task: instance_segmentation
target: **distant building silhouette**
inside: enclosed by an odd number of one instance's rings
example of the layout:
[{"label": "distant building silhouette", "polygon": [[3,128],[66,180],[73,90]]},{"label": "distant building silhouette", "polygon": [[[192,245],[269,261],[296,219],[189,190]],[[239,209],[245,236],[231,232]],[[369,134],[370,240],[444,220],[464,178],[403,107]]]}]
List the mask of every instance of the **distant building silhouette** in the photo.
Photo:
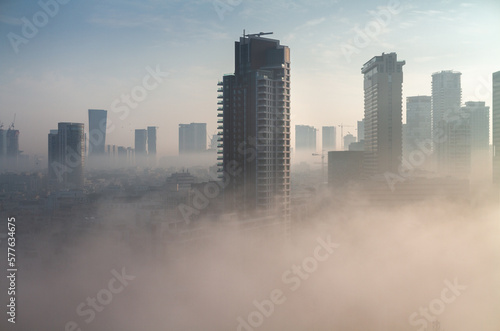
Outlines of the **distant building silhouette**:
[{"label": "distant building silhouette", "polygon": [[48,173],[49,189],[54,190],[62,189],[79,190],[83,189],[84,181],[84,123],[76,123],[60,122],[57,130],[51,130],[48,136]]},{"label": "distant building silhouette", "polygon": [[402,89],[403,75],[402,68],[406,61],[397,61],[397,53],[384,54],[380,56],[376,56],[364,64],[361,71],[364,76],[364,115],[365,161],[366,171],[368,175],[382,174],[386,172],[397,173],[402,157]]},{"label": "distant building silhouette", "polygon": [[12,126],[6,130],[0,128],[0,170],[17,170],[19,154],[20,154],[19,147],[19,137],[20,131],[14,129],[12,124]]},{"label": "distant building silhouette", "polygon": [[336,150],[336,127],[334,126],[323,126],[322,129],[322,150],[328,151],[332,151]]},{"label": "distant building silhouette", "polygon": [[88,150],[89,160],[95,155],[101,155],[101,156],[105,154],[106,131],[107,121],[107,111],[98,109],[89,109],[88,112],[89,121]]},{"label": "distant building silhouette", "polygon": [[363,173],[363,162],[364,156],[362,151],[330,151],[328,154],[328,185],[334,189],[340,189],[351,183],[355,183],[361,180]]},{"label": "distant building silhouette", "polygon": [[357,141],[359,142],[364,141],[365,137],[365,123],[364,119],[360,121],[357,121]]},{"label": "distant building silhouette", "polygon": [[295,125],[295,141],[296,151],[309,151],[316,152],[316,133],[317,129],[312,126],[302,125]]},{"label": "distant building silhouette", "polygon": [[467,162],[461,154],[464,153],[471,155],[469,151],[460,150],[460,146],[467,143],[459,136],[467,130],[464,122],[464,118],[459,115],[461,104],[461,72],[447,71],[432,73],[432,138],[434,146],[434,153],[438,172],[443,175],[464,175],[464,171],[468,171],[465,164],[453,164],[456,162]]},{"label": "distant building silhouette", "polygon": [[492,132],[493,138],[493,181],[500,189],[500,71],[493,73],[492,78],[492,82],[493,104],[492,102],[493,126]]},{"label": "distant building silhouette", "polygon": [[484,172],[491,164],[489,144],[490,133],[489,126],[490,120],[489,111],[489,107],[485,106],[485,102],[479,101],[476,102],[470,101],[465,103],[465,107],[462,107],[462,112],[467,118],[466,120],[470,122],[470,129],[471,173],[476,178],[484,176]]},{"label": "distant building silhouette", "polygon": [[183,154],[198,153],[206,151],[207,147],[207,134],[206,123],[191,123],[189,124],[179,124],[179,154]]},{"label": "distant building silhouette", "polygon": [[148,160],[149,166],[154,167],[156,166],[157,144],[157,127],[152,126],[148,126],[147,128],[147,132],[148,138],[147,136],[148,154]]},{"label": "distant building silhouette", "polygon": [[136,156],[145,155],[147,154],[147,137],[148,137],[146,129],[136,129],[135,132],[135,142],[134,147]]},{"label": "distant building silhouette", "polygon": [[354,136],[350,133],[349,133],[343,137],[344,143],[344,150],[350,150],[350,146],[351,144],[356,142],[356,137]]},{"label": "distant building silhouette", "polygon": [[229,209],[238,210],[247,215],[278,215],[278,219],[284,220],[285,229],[289,229],[290,209],[290,49],[280,44],[279,40],[264,38],[259,35],[245,35],[235,42],[235,74],[225,75],[219,84],[219,117],[223,125],[220,132],[222,152],[221,165],[225,183],[225,203]]},{"label": "distant building silhouette", "polygon": [[406,98],[406,125],[404,129],[403,154],[407,160],[411,153],[421,150],[424,144],[430,151],[432,148],[432,102],[431,96],[410,96]]},{"label": "distant building silhouette", "polygon": [[136,129],[135,132],[135,142],[134,146],[135,154],[135,162],[137,166],[145,166],[147,161],[147,143],[148,133],[146,129]]}]

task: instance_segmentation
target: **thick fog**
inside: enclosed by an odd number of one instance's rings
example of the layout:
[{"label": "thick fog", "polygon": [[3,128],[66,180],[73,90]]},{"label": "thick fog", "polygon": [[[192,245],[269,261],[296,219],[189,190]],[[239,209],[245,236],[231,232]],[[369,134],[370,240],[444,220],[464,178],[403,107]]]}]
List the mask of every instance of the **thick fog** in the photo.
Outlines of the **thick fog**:
[{"label": "thick fog", "polygon": [[[397,330],[498,331],[500,327],[500,222],[499,201],[469,204],[443,200],[436,200],[398,207],[374,207],[358,201],[332,204],[332,196],[323,196],[310,204],[310,216],[294,221],[291,238],[287,239],[245,233],[213,221],[204,221],[206,237],[180,245],[163,246],[158,244],[158,231],[147,226],[134,227],[129,231],[110,231],[103,225],[62,238],[56,233],[64,233],[61,229],[39,235],[35,245],[38,256],[19,261],[17,307],[17,322],[12,330],[340,330]],[[123,214],[123,224],[135,224]],[[2,317],[0,329],[6,329],[7,321]],[[3,276],[2,289],[6,285]]]}]

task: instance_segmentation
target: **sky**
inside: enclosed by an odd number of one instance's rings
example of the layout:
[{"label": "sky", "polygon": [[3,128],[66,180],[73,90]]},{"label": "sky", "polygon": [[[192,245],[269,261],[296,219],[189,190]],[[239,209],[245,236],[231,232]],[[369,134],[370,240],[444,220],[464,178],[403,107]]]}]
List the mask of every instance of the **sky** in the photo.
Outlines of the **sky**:
[{"label": "sky", "polygon": [[274,32],[270,37],[291,48],[291,124],[313,125],[318,128],[325,125],[345,125],[344,132],[356,135],[356,121],[363,119],[363,79],[360,69],[364,63],[383,52],[396,52],[399,60],[404,60],[403,107],[406,96],[431,95],[431,73],[443,70],[456,70],[462,73],[462,101],[484,101],[491,107],[491,74],[500,70],[500,44],[498,40],[500,29],[500,3],[496,0],[464,1],[453,0],[429,1],[385,0],[381,1],[231,0],[151,0],[137,1],[115,0],[47,0],[35,1],[1,0],[0,5],[0,119],[6,127],[15,119],[15,128],[20,130],[20,148],[25,154],[47,156],[47,134],[61,122],[79,122],[88,127],[88,109],[107,109],[109,126],[106,144],[134,147],[134,129],[158,126],[158,155],[176,155],[178,150],[178,123],[207,122],[207,134],[216,133],[217,83],[225,73],[234,73],[234,43],[243,33]]}]

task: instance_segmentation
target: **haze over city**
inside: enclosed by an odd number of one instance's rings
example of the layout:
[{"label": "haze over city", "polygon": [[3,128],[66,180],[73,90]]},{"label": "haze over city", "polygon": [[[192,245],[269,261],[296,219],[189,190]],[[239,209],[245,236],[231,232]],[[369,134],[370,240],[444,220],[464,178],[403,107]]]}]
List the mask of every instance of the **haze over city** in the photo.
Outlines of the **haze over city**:
[{"label": "haze over city", "polygon": [[82,331],[91,330],[234,330],[496,331],[500,330],[500,46],[497,41],[500,28],[500,4],[497,0],[467,1],[374,1],[148,0],[144,1],[6,0],[0,3],[0,257],[0,301],[4,303],[0,330]]},{"label": "haze over city", "polygon": [[[22,17],[32,18],[42,8],[35,2],[3,1],[0,5],[0,26],[2,57],[0,65],[0,99],[3,105],[0,120],[9,125],[16,114],[16,126],[22,133],[20,139],[21,149],[28,154],[47,154],[43,137],[59,121],[87,123],[86,109],[110,109],[113,102],[139,85],[148,73],[146,67],[158,68],[169,75],[139,103],[125,120],[120,119],[122,113],[110,111],[108,115],[117,128],[108,134],[107,144],[133,146],[133,130],[151,125],[159,126],[158,155],[177,155],[177,123],[206,122],[209,135],[216,132],[216,84],[222,74],[233,72],[233,42],[242,35],[244,29],[249,33],[272,31],[281,42],[291,48],[291,66],[293,73],[291,88],[292,124],[322,125],[355,124],[363,118],[363,107],[361,66],[375,54],[395,51],[405,62],[403,97],[430,94],[431,73],[443,70],[456,70],[462,73],[463,101],[485,100],[490,107],[491,73],[498,70],[497,62],[500,46],[495,42],[499,28],[500,3],[488,1],[251,1],[235,1],[225,7],[216,1],[149,1],[133,2],[111,1],[68,1],[26,44],[20,43],[16,54],[6,35],[11,32],[22,36]],[[376,12],[387,9],[392,4],[398,13],[379,18],[388,24],[379,24],[380,32],[372,26],[377,20]],[[358,31],[374,30],[373,36],[354,44]],[[352,54],[341,49],[352,44]]]}]

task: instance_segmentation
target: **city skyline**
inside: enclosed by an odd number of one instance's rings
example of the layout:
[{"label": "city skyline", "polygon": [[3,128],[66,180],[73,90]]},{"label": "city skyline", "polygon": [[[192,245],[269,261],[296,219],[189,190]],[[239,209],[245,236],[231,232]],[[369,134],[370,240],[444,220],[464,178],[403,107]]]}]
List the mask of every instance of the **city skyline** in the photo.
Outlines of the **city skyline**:
[{"label": "city skyline", "polygon": [[[85,111],[90,108],[106,109],[113,129],[108,131],[106,144],[133,146],[133,131],[154,121],[161,127],[158,155],[176,155],[177,123],[207,122],[207,133],[216,132],[216,96],[213,87],[221,72],[231,72],[230,43],[245,29],[248,33],[273,30],[275,37],[295,50],[290,63],[295,72],[291,105],[293,109],[292,125],[307,123],[316,127],[346,123],[353,125],[363,117],[362,92],[362,78],[358,74],[360,65],[374,54],[393,51],[406,60],[403,96],[430,95],[431,73],[443,70],[456,70],[462,73],[463,101],[484,101],[491,109],[491,73],[499,70],[495,58],[498,48],[491,44],[491,51],[477,54],[476,50],[493,40],[500,5],[492,0],[476,4],[454,1],[394,2],[364,3],[364,7],[338,1],[333,4],[318,3],[307,5],[293,1],[288,7],[283,3],[272,3],[272,8],[261,8],[258,2],[243,2],[223,13],[218,12],[210,1],[197,4],[190,3],[165,4],[158,9],[156,4],[102,5],[97,12],[97,4],[92,2],[84,6],[69,2],[58,7],[58,12],[26,43],[20,43],[16,54],[8,38],[3,38],[1,44],[5,59],[0,66],[0,96],[6,106],[0,120],[7,123],[17,114],[16,128],[21,131],[20,144],[24,153],[46,155],[43,138],[53,122],[66,121],[87,123]],[[6,36],[11,33],[22,36],[22,17],[32,18],[42,8],[35,4],[5,3],[1,5],[0,33]],[[121,96],[132,92],[135,87],[142,87],[143,81],[146,85],[147,96],[126,112],[112,111],[114,101],[122,107]],[[298,23],[266,24],[250,19],[259,14],[263,20],[278,9],[284,9],[283,15],[298,17]],[[90,53],[96,45],[104,45],[104,39],[97,35],[103,31],[111,31],[114,48],[104,48],[97,57]],[[365,28],[378,24],[380,31],[362,47],[358,47]],[[208,50],[201,59],[194,50],[201,47]],[[431,22],[442,32],[437,34],[427,26]],[[130,42],[137,43],[131,52],[121,52],[130,47]],[[328,98],[328,91],[334,91],[334,98]],[[197,94],[196,98],[189,97],[194,89]],[[77,40],[79,46],[67,48]],[[130,38],[124,38],[133,29],[134,33]],[[423,41],[428,47],[418,47]],[[175,28],[176,21],[183,23]],[[26,93],[32,98],[22,98]],[[306,7],[305,15],[299,14]],[[474,20],[479,14],[482,20]]]}]

